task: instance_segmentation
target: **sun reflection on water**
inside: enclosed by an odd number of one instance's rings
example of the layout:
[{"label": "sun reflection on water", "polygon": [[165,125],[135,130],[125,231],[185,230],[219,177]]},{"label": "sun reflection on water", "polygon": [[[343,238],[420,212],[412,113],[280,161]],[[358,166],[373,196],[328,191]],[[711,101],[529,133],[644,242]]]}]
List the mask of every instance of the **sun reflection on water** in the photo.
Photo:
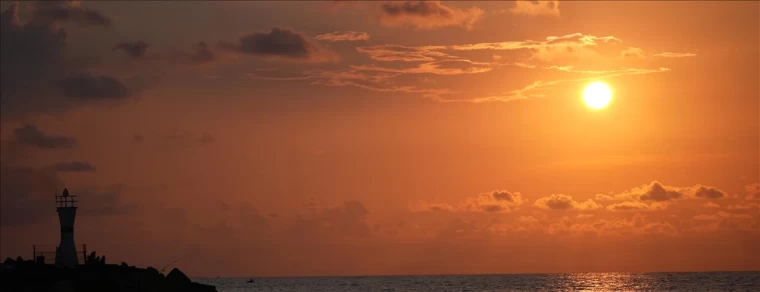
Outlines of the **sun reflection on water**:
[{"label": "sun reflection on water", "polygon": [[573,274],[565,274],[568,286],[561,288],[574,291],[593,291],[597,292],[616,291],[634,291],[651,290],[654,283],[658,279],[648,274],[618,273],[577,273]]}]

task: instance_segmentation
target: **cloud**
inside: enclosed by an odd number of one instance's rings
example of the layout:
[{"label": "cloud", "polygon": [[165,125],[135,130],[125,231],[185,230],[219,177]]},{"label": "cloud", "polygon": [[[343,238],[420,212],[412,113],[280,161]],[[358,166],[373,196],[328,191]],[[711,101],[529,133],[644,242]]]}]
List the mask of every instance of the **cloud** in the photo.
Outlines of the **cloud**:
[{"label": "cloud", "polygon": [[746,219],[753,219],[756,217],[748,214],[734,214],[721,211],[717,213],[720,217],[727,218]]},{"label": "cloud", "polygon": [[224,42],[220,43],[220,47],[237,52],[241,54],[258,56],[266,58],[273,58],[283,60],[310,62],[329,62],[337,60],[337,56],[321,47],[317,44],[312,42],[302,35],[293,31],[282,28],[273,28],[268,32],[260,32],[248,34],[241,37],[237,43],[230,43]]},{"label": "cloud", "polygon": [[209,133],[204,131],[199,139],[199,142],[202,144],[206,144],[211,143],[215,141],[214,137]]},{"label": "cloud", "polygon": [[[219,52],[215,50],[205,42],[201,41],[192,46],[189,52],[182,49],[176,49],[170,54],[168,59],[172,62],[188,63],[191,64],[199,65],[211,63],[219,59]],[[239,52],[237,45],[231,43],[221,42],[218,47],[227,48],[227,51]]]},{"label": "cloud", "polygon": [[482,193],[473,197],[469,197],[454,205],[446,203],[431,203],[420,201],[409,208],[415,212],[439,211],[458,212],[485,212],[490,213],[511,212],[516,208],[522,205],[524,202],[520,193],[516,192],[511,192],[503,190],[497,190],[492,192]]},{"label": "cloud", "polygon": [[552,194],[551,196],[545,197],[539,199],[534,202],[534,206],[545,209],[554,210],[568,210],[572,209],[585,210],[592,210],[601,208],[601,206],[592,200],[590,199],[582,203],[573,200],[571,196],[562,194]]},{"label": "cloud", "polygon": [[327,33],[315,36],[315,39],[320,40],[332,42],[345,41],[364,41],[369,40],[370,37],[368,33],[364,32],[348,31],[335,31],[333,32]]},{"label": "cloud", "polygon": [[135,59],[138,59],[144,56],[149,46],[149,44],[143,41],[138,41],[134,42],[126,42],[120,43],[114,46],[113,50],[121,50],[125,52],[129,56]]},{"label": "cloud", "polygon": [[717,199],[726,198],[727,194],[723,191],[714,187],[704,186],[699,184],[689,187],[685,187],[667,186],[657,181],[653,181],[649,183],[614,195],[604,195],[600,194],[596,196],[597,200],[603,200],[617,202],[606,207],[608,210],[617,211],[645,210],[664,209],[667,205],[676,201],[688,199]]},{"label": "cloud", "polygon": [[662,53],[656,54],[654,56],[660,57],[673,58],[694,57],[698,55],[697,54],[691,53],[679,53],[666,52]]},{"label": "cloud", "polygon": [[445,52],[489,50],[498,51],[505,51],[528,50],[533,53],[531,59],[537,59],[548,61],[556,57],[554,52],[567,52],[568,48],[573,48],[594,47],[601,44],[616,43],[621,43],[622,41],[616,37],[610,36],[599,37],[580,33],[574,33],[561,36],[548,36],[542,41],[529,40],[482,43],[442,46],[421,46],[415,47],[395,45],[382,45],[363,47],[357,48],[357,51],[368,55],[370,58],[381,61],[402,61],[413,62],[417,61],[426,62],[449,58],[460,59]]},{"label": "cloud", "polygon": [[515,6],[510,11],[511,13],[519,15],[540,16],[560,16],[559,1],[546,1],[543,0],[539,1],[516,1]]},{"label": "cloud", "polygon": [[76,144],[76,139],[74,138],[62,136],[52,136],[46,134],[34,125],[28,124],[14,130],[14,135],[19,142],[23,144],[45,149],[64,149],[73,148]]},{"label": "cloud", "polygon": [[757,216],[748,214],[737,214],[720,211],[712,215],[705,214],[697,215],[693,217],[697,226],[693,228],[698,231],[707,231],[734,230],[739,230],[756,231],[760,225],[758,225]]},{"label": "cloud", "polygon": [[107,27],[111,26],[112,20],[99,12],[74,3],[69,1],[41,1],[30,7],[33,12],[33,19],[30,21],[43,23],[47,25],[58,22],[71,22],[86,26],[100,26]]},{"label": "cloud", "polygon": [[91,164],[87,162],[73,161],[69,162],[63,162],[53,165],[53,170],[60,172],[92,172],[96,171],[96,167]]},{"label": "cloud", "polygon": [[175,128],[171,130],[162,137],[164,141],[169,143],[171,145],[181,147],[188,147],[196,145],[203,145],[212,143],[216,140],[210,133],[206,132],[202,132],[199,134],[193,134],[189,131]]},{"label": "cloud", "polygon": [[[579,33],[574,33],[560,36],[549,36],[541,41],[528,40],[439,46],[407,46],[386,44],[373,46],[357,47],[357,51],[376,61],[389,62],[404,62],[421,63],[411,67],[399,67],[399,63],[393,63],[386,66],[370,65],[352,65],[349,70],[319,74],[309,73],[292,76],[265,76],[261,74],[249,74],[250,78],[266,80],[292,81],[299,80],[315,80],[311,85],[344,86],[352,86],[380,92],[422,93],[422,97],[441,102],[468,102],[472,103],[493,102],[505,102],[545,97],[543,91],[560,84],[635,75],[669,72],[670,68],[623,68],[607,70],[584,70],[576,69],[571,66],[551,66],[542,68],[549,70],[556,70],[571,73],[593,75],[588,77],[554,80],[539,80],[522,88],[490,95],[469,97],[461,96],[460,92],[443,87],[428,88],[413,86],[400,86],[395,78],[410,74],[456,75],[486,73],[502,67],[513,66],[534,70],[538,66],[520,62],[508,63],[502,62],[503,57],[496,61],[490,60],[486,62],[469,60],[454,54],[481,50],[504,51],[522,51],[529,54],[531,59],[538,59],[544,61],[550,61],[569,51],[581,52],[585,50],[594,52],[591,48],[604,44],[619,44],[621,40],[613,36],[597,36]],[[604,57],[596,53],[594,57]],[[369,74],[373,72],[388,74]],[[422,82],[423,86],[430,86]]]},{"label": "cloud", "polygon": [[748,204],[740,205],[741,204],[730,205],[726,208],[729,210],[748,210],[755,209],[759,206],[758,205],[757,203],[746,203]]},{"label": "cloud", "polygon": [[523,203],[521,194],[516,192],[514,193],[503,190],[498,190],[487,193],[482,193],[473,199],[469,199],[469,201],[459,208],[470,211],[499,212],[511,212],[513,208],[522,205]]},{"label": "cloud", "polygon": [[533,226],[533,228],[537,228],[548,234],[579,234],[615,235],[650,234],[675,235],[679,232],[675,225],[668,222],[653,222],[648,220],[647,216],[637,213],[630,220],[617,218],[610,220],[600,219],[591,221],[590,217],[575,217],[582,222],[576,222],[570,217],[566,216],[557,221],[553,221],[547,225],[543,225]]},{"label": "cloud", "polygon": [[[670,71],[670,68],[648,69],[640,69],[630,68],[616,71],[615,70],[603,72],[597,76],[573,79],[569,79],[545,81],[536,81],[531,84],[520,89],[511,91],[498,95],[493,95],[471,98],[441,99],[435,99],[442,102],[468,102],[473,103],[496,102],[507,102],[519,100],[525,100],[535,98],[545,97],[546,95],[536,92],[562,83],[588,81],[624,76],[666,72]],[[598,71],[582,71],[577,73],[587,73],[592,72],[596,73]],[[564,69],[569,70],[566,66]]]},{"label": "cloud", "polygon": [[745,198],[747,200],[760,200],[760,183],[752,183],[754,184],[749,184],[745,186],[745,190],[747,194]]},{"label": "cloud", "polygon": [[440,1],[404,1],[402,2],[388,2],[381,4],[382,23],[388,26],[397,27],[401,27],[408,26],[418,30],[428,30],[452,26],[456,26],[463,27],[469,30],[483,15],[484,11],[476,6],[466,10],[441,4]]},{"label": "cloud", "polygon": [[520,62],[516,62],[518,63],[514,63],[514,65],[520,67],[525,68],[532,69],[536,67],[535,65],[532,65]]},{"label": "cloud", "polygon": [[512,50],[531,49],[536,50],[540,49],[545,50],[556,48],[565,49],[568,47],[578,47],[597,46],[606,43],[621,43],[621,40],[613,36],[609,36],[599,37],[591,35],[585,35],[580,32],[561,36],[548,36],[542,41],[527,40],[521,41],[492,42],[488,43],[480,43],[460,45],[446,46],[440,47],[442,48],[460,51],[485,50],[510,51]]},{"label": "cloud", "polygon": [[205,42],[199,42],[195,47],[194,52],[190,56],[190,60],[195,63],[205,63],[215,60],[215,55],[211,51],[208,46]]},{"label": "cloud", "polygon": [[642,202],[636,201],[627,201],[629,202],[624,202],[612,204],[607,206],[607,210],[614,211],[634,211],[647,210],[656,209],[652,207],[656,205],[650,205]]},{"label": "cloud", "polygon": [[710,199],[718,199],[727,197],[727,194],[722,191],[712,187],[698,186],[696,190],[694,191],[694,195],[699,198]]},{"label": "cloud", "polygon": [[370,212],[360,201],[347,201],[340,205],[322,208],[312,207],[313,213],[307,216],[302,216],[296,217],[294,221],[289,224],[288,229],[289,236],[298,241],[309,239],[316,241],[331,241],[340,240],[359,239],[367,237],[371,234],[370,228],[366,221]]},{"label": "cloud", "polygon": [[720,208],[720,205],[716,204],[712,202],[708,202],[704,204],[703,207],[708,208]]},{"label": "cloud", "polygon": [[460,218],[456,218],[451,220],[442,228],[436,231],[435,231],[434,235],[437,239],[446,241],[453,240],[461,240],[476,237],[481,234],[484,229],[483,227],[477,225],[476,222],[469,222],[465,221]]},{"label": "cloud", "polygon": [[592,214],[579,214],[575,217],[578,219],[589,219],[594,217],[594,215]]},{"label": "cloud", "polygon": [[5,226],[20,226],[42,222],[46,218],[53,218],[54,212],[48,207],[53,199],[53,193],[60,192],[63,188],[63,183],[56,175],[54,171],[2,165],[0,168],[0,182],[0,225]]},{"label": "cloud", "polygon": [[368,55],[372,59],[380,61],[394,61],[417,62],[429,62],[447,58],[454,58],[454,57],[445,53],[437,51],[446,48],[441,46],[405,47],[407,46],[391,45],[377,45],[379,46],[357,47],[356,50],[361,53]]},{"label": "cloud", "polygon": [[572,73],[591,74],[604,74],[610,76],[610,77],[626,75],[632,75],[652,73],[662,72],[666,72],[671,69],[665,68],[654,69],[632,68],[625,68],[609,70],[578,70],[571,66],[550,66],[544,68],[550,70],[555,70]]},{"label": "cloud", "polygon": [[639,198],[643,201],[654,201],[658,202],[674,200],[680,198],[683,194],[676,189],[668,187],[667,189],[660,183],[655,181],[650,184],[649,190],[641,194]]},{"label": "cloud", "polygon": [[77,74],[55,81],[55,84],[60,87],[65,97],[81,100],[100,100],[105,99],[116,100],[126,98],[130,96],[129,89],[122,83],[118,80],[108,76],[97,76],[84,73],[86,74]]},{"label": "cloud", "polygon": [[621,57],[625,59],[643,59],[645,58],[643,50],[640,48],[632,47],[630,47],[620,52]]},{"label": "cloud", "polygon": [[238,205],[239,211],[239,222],[243,229],[252,232],[259,232],[270,227],[269,222],[267,218],[264,214],[260,213],[254,206],[247,202],[242,202]]},{"label": "cloud", "polygon": [[475,62],[467,60],[441,60],[443,61],[438,61],[419,64],[417,67],[396,69],[392,68],[372,66],[356,66],[352,65],[350,68],[361,71],[377,71],[394,73],[415,74],[455,75],[484,73],[493,70],[494,67],[507,66],[507,64],[484,62]]},{"label": "cloud", "polygon": [[117,216],[130,214],[138,210],[138,205],[134,203],[123,203],[125,185],[115,185],[110,187],[100,188],[88,188],[81,190],[70,190],[71,194],[79,196],[80,206],[78,213],[84,216]]},{"label": "cloud", "polygon": [[345,71],[312,70],[289,76],[273,76],[268,73],[265,76],[260,73],[250,73],[245,75],[250,79],[263,80],[290,81],[295,81],[312,80],[311,84],[338,87],[351,86],[368,90],[380,92],[414,93],[420,94],[424,97],[434,99],[439,96],[452,93],[452,91],[446,89],[430,88],[419,88],[415,86],[406,86],[395,84],[392,79],[402,73],[395,73],[367,71],[361,71],[354,69]]},{"label": "cloud", "polygon": [[507,191],[495,191],[491,193],[491,195],[496,201],[500,201],[515,202],[516,199],[519,199],[519,196],[513,194]]},{"label": "cloud", "polygon": [[[75,22],[85,25],[107,26],[110,22],[99,14],[89,9],[69,3],[39,1],[31,5],[30,19],[23,23],[18,18],[18,3],[11,4],[0,16],[0,55],[3,64],[0,68],[0,112],[4,118],[28,114],[60,112],[66,111],[76,106],[95,101],[97,98],[81,98],[74,93],[89,92],[93,85],[105,86],[118,83],[123,90],[123,85],[110,76],[99,79],[83,78],[67,79],[73,76],[90,76],[86,73],[78,72],[83,66],[82,62],[67,56],[66,42],[67,32],[59,23]],[[85,81],[85,89],[72,88],[72,81]],[[106,81],[91,85],[88,81],[100,81]]]}]

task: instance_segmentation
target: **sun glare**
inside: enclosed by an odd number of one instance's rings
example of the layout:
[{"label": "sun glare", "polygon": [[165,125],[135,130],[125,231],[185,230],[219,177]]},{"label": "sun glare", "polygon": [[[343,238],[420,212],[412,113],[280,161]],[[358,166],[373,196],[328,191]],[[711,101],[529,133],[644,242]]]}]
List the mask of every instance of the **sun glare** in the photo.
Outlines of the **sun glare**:
[{"label": "sun glare", "polygon": [[594,82],[586,86],[583,93],[583,98],[586,105],[593,109],[601,109],[607,106],[611,100],[612,94],[611,90],[608,85],[602,82]]}]

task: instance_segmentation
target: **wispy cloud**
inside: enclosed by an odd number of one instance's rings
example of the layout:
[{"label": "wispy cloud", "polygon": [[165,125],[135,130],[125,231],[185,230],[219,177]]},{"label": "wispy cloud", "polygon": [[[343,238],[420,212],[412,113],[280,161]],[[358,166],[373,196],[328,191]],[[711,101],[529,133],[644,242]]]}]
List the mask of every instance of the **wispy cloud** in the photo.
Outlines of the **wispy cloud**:
[{"label": "wispy cloud", "polygon": [[673,58],[692,57],[694,57],[698,55],[694,53],[677,53],[669,52],[665,52],[663,53],[655,54],[654,56],[660,57]]},{"label": "wispy cloud", "polygon": [[357,47],[356,50],[361,53],[368,55],[372,59],[380,61],[394,61],[417,62],[426,62],[449,58],[455,58],[457,57],[438,51],[447,48],[444,46],[433,46],[411,47],[396,45],[377,45],[379,46]]},{"label": "wispy cloud", "polygon": [[621,57],[625,59],[643,59],[645,58],[643,50],[640,48],[634,47],[630,47],[620,52]]},{"label": "wispy cloud", "polygon": [[333,32],[327,33],[315,36],[315,39],[319,40],[332,42],[345,41],[364,41],[369,40],[370,37],[368,33],[364,32],[346,31],[335,31]]},{"label": "wispy cloud", "polygon": [[551,196],[545,197],[539,199],[534,202],[534,206],[545,209],[554,210],[568,210],[572,209],[585,210],[592,210],[601,208],[602,206],[590,199],[583,202],[578,202],[573,199],[572,196],[561,194],[552,194]]},{"label": "wispy cloud", "polygon": [[613,36],[609,36],[599,37],[591,35],[585,35],[581,33],[576,33],[560,36],[548,36],[545,40],[541,41],[528,40],[520,41],[494,42],[447,46],[443,48],[463,51],[476,50],[501,50],[503,51],[525,49],[535,49],[551,47],[567,47],[596,46],[602,43],[621,43],[621,40]]},{"label": "wispy cloud", "polygon": [[311,85],[318,85],[338,87],[350,86],[378,92],[395,92],[421,94],[425,98],[436,99],[441,96],[456,93],[456,92],[448,89],[436,88],[422,88],[415,86],[404,86],[395,84],[392,79],[402,74],[401,73],[374,71],[363,71],[355,69],[350,69],[342,71],[314,70],[292,75],[264,75],[260,73],[252,73],[246,74],[246,77],[256,80],[290,81],[311,80]]},{"label": "wispy cloud", "polygon": [[[563,56],[587,56],[595,54],[589,49],[604,44],[620,44],[621,40],[613,36],[605,36],[601,37],[579,33],[560,36],[550,36],[541,41],[528,40],[518,41],[493,42],[440,46],[418,46],[382,45],[358,47],[357,51],[366,55],[374,60],[387,62],[392,61],[419,62],[427,62],[450,59],[463,59],[453,54],[457,52],[482,51],[528,51],[532,60],[538,60],[544,62],[551,61]],[[500,60],[504,56],[499,56]]]},{"label": "wispy cloud", "polygon": [[453,75],[472,74],[489,72],[496,67],[507,66],[509,65],[504,63],[482,62],[476,62],[464,59],[458,60],[444,60],[419,64],[417,67],[409,68],[392,68],[372,66],[358,66],[352,65],[351,68],[361,71],[374,71],[398,73],[411,74],[423,74],[446,75]]},{"label": "wispy cloud", "polygon": [[503,190],[498,190],[490,192],[482,193],[475,196],[466,198],[460,202],[455,204],[441,203],[432,203],[421,201],[411,204],[410,210],[414,212],[446,211],[453,212],[476,212],[499,213],[511,212],[525,203],[520,193],[516,192],[511,192]]},{"label": "wispy cloud", "polygon": [[538,1],[516,1],[515,5],[510,11],[511,13],[519,15],[540,16],[560,16],[559,1],[549,1],[542,0]]},{"label": "wispy cloud", "polygon": [[22,127],[15,129],[13,132],[18,142],[39,148],[46,149],[67,149],[72,148],[77,144],[77,140],[72,137],[48,135],[35,125],[27,124]]},{"label": "wispy cloud", "polygon": [[[387,44],[370,46],[356,47],[357,51],[376,61],[389,62],[390,65],[361,64],[349,65],[350,69],[331,71],[313,71],[286,76],[254,74],[248,76],[254,79],[287,81],[312,80],[311,84],[334,86],[344,86],[349,85],[381,92],[423,92],[425,98],[429,98],[442,102],[502,102],[543,97],[547,94],[544,90],[559,84],[634,75],[668,72],[669,68],[624,68],[604,70],[583,70],[568,66],[553,65],[539,68],[576,74],[591,75],[576,78],[553,80],[538,80],[522,88],[498,94],[465,98],[458,92],[444,88],[423,88],[415,86],[400,86],[391,79],[410,74],[453,75],[479,74],[491,72],[498,68],[512,66],[527,69],[535,69],[540,67],[518,61],[506,62],[504,57],[490,58],[486,61],[479,61],[456,55],[458,51],[463,54],[473,51],[527,51],[530,56],[529,60],[550,61],[563,54],[589,53],[581,56],[600,58],[605,57],[593,52],[593,48],[603,44],[621,44],[621,40],[613,36],[597,36],[580,33],[575,33],[559,36],[549,36],[540,41],[528,40],[437,46],[408,46]],[[643,55],[643,50],[636,47],[630,47],[623,52],[636,56]],[[411,67],[406,67],[397,62],[418,63]],[[431,84],[420,84],[420,86],[428,86]]]},{"label": "wispy cloud", "polygon": [[749,184],[745,186],[745,190],[747,194],[746,197],[747,200],[760,200],[760,183],[752,183],[754,184]]},{"label": "wispy cloud", "polygon": [[92,172],[96,171],[96,167],[91,164],[87,162],[75,161],[69,162],[63,162],[53,165],[53,170],[60,172]]},{"label": "wispy cloud", "polygon": [[144,56],[147,51],[149,44],[144,41],[137,41],[135,42],[123,42],[118,44],[114,46],[113,50],[121,50],[129,56],[134,59],[138,59]]},{"label": "wispy cloud", "polygon": [[385,2],[380,5],[382,15],[381,22],[387,26],[402,27],[408,26],[418,30],[428,30],[446,27],[457,26],[471,29],[476,22],[481,18],[484,13],[482,9],[475,7],[468,9],[462,9],[441,4],[440,1],[405,1],[401,2]]},{"label": "wispy cloud", "polygon": [[[651,69],[624,69],[616,71],[582,71],[576,72],[564,67],[569,72],[582,73],[601,74],[596,76],[583,78],[545,81],[536,81],[529,85],[520,89],[510,91],[500,95],[494,95],[472,98],[438,99],[442,102],[470,102],[474,103],[493,102],[505,102],[543,97],[546,95],[538,91],[563,83],[577,82],[610,78],[628,75],[634,75],[665,72],[671,71],[667,68]],[[550,67],[550,69],[559,69]]]}]

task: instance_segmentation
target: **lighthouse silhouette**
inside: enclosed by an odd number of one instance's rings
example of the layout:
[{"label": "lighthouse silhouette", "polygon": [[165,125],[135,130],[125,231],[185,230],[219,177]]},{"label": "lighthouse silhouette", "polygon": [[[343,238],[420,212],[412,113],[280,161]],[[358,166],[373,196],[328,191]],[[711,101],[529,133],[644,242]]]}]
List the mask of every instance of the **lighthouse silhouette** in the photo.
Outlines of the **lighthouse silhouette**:
[{"label": "lighthouse silhouette", "polygon": [[76,196],[70,196],[68,190],[64,189],[61,195],[56,195],[57,211],[60,223],[61,231],[60,243],[56,251],[55,264],[61,266],[72,268],[78,265],[78,258],[76,248],[74,241],[74,225],[77,207],[76,206],[77,201]]}]

